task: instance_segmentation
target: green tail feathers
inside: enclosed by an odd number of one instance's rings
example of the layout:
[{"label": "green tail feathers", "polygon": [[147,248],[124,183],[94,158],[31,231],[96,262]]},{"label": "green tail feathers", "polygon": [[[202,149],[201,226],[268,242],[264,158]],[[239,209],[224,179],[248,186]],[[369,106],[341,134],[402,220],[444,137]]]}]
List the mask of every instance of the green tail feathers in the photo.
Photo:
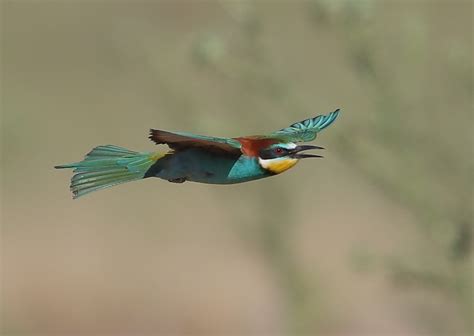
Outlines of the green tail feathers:
[{"label": "green tail feathers", "polygon": [[142,179],[150,166],[163,156],[157,153],[142,153],[133,151],[113,145],[97,146],[86,155],[83,161],[69,164],[54,166],[59,169],[66,168],[72,168],[75,174],[72,178],[70,187],[75,199],[91,192],[126,182]]}]

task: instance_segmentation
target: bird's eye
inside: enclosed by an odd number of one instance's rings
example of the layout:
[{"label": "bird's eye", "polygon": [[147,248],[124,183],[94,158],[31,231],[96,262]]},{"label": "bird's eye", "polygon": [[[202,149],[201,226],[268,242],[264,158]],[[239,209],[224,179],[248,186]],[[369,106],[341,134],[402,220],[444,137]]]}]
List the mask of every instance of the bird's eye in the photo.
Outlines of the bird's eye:
[{"label": "bird's eye", "polygon": [[283,153],[283,149],[278,147],[275,149],[275,152],[279,154]]}]

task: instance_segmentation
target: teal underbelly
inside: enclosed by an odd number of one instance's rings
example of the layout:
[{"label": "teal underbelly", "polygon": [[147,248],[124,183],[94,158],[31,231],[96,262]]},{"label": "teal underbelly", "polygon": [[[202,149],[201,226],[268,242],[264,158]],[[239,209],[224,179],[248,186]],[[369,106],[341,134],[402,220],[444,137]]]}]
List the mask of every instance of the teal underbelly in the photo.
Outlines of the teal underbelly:
[{"label": "teal underbelly", "polygon": [[179,181],[183,180],[203,183],[216,184],[229,184],[245,182],[270,176],[268,172],[261,168],[256,158],[249,157],[243,155],[237,158],[219,155],[202,150],[196,149],[190,149],[185,151],[179,152],[166,156],[158,161],[152,168],[151,175],[167,180],[175,181]]}]

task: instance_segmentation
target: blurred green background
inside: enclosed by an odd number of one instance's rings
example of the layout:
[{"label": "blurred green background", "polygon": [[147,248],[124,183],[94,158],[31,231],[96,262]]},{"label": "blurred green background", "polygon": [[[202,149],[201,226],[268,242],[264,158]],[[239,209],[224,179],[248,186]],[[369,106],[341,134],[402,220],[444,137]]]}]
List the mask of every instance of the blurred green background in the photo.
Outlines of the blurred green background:
[{"label": "blurred green background", "polygon": [[[1,334],[144,334],[433,335],[466,335],[472,333],[473,121],[473,3],[469,1],[373,1],[367,0],[305,1],[1,1],[2,123]],[[340,119],[318,137],[317,144],[327,147],[324,160],[306,161],[279,177],[238,185],[171,184],[157,179],[125,184],[73,201],[68,190],[70,172],[53,170],[53,165],[78,160],[95,145],[110,143],[145,152],[157,148],[146,138],[149,127],[221,136],[235,136],[270,132],[307,117],[329,112],[342,107]]]}]

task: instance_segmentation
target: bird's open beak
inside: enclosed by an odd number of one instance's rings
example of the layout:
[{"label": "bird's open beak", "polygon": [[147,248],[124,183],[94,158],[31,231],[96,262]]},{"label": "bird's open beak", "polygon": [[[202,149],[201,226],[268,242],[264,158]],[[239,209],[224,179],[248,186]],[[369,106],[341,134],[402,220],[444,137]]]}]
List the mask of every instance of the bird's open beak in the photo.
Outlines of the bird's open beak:
[{"label": "bird's open beak", "polygon": [[323,156],[313,154],[309,154],[299,153],[302,151],[313,149],[325,149],[322,147],[310,145],[300,145],[302,146],[298,146],[291,151],[291,157],[296,159],[311,158],[322,158]]}]

